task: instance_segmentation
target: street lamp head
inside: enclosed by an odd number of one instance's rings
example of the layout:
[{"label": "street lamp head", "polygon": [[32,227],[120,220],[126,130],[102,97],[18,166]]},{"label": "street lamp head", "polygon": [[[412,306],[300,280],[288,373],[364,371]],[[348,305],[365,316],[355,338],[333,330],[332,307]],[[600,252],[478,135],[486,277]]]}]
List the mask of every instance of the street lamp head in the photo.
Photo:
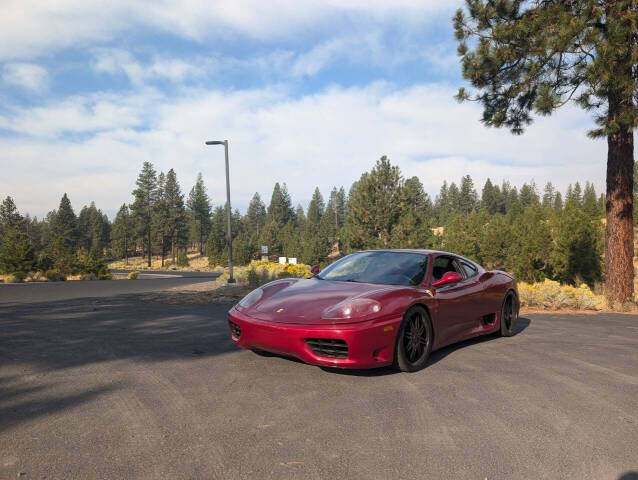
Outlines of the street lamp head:
[{"label": "street lamp head", "polygon": [[205,141],[206,145],[222,145],[226,142],[224,141]]}]

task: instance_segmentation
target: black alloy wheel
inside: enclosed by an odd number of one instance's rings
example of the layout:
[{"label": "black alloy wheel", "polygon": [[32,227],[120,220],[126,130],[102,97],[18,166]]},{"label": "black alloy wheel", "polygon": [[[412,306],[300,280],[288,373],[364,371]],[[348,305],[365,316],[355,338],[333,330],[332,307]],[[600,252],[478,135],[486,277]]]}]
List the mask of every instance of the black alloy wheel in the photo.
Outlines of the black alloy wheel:
[{"label": "black alloy wheel", "polygon": [[433,339],[432,328],[429,316],[426,310],[421,306],[414,306],[407,310],[397,336],[397,342],[395,350],[395,366],[402,371],[407,372],[411,372],[419,370],[424,367],[431,352]]},{"label": "black alloy wheel", "polygon": [[510,291],[507,294],[503,302],[501,313],[501,335],[505,337],[511,337],[515,332],[518,315],[518,304],[514,293]]}]

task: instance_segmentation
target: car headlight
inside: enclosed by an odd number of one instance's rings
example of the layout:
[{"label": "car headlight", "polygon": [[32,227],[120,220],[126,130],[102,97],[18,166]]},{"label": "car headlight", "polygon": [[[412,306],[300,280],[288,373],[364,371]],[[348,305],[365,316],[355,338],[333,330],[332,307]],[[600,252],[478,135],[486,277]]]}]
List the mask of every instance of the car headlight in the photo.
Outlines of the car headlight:
[{"label": "car headlight", "polygon": [[360,319],[376,315],[381,311],[381,304],[375,300],[367,298],[357,298],[355,299],[348,299],[324,310],[322,314],[322,319]]},{"label": "car headlight", "polygon": [[254,304],[263,296],[263,292],[262,288],[257,288],[244,297],[240,300],[237,306],[243,308],[248,308]]}]

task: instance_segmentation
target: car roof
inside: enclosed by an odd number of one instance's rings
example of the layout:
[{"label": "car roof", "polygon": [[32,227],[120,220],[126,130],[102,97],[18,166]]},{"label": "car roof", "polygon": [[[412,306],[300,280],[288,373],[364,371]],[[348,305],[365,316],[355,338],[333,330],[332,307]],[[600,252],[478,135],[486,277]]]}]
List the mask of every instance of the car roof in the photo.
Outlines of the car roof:
[{"label": "car roof", "polygon": [[370,249],[368,250],[361,250],[368,252],[391,252],[408,253],[431,254],[446,254],[448,255],[461,256],[456,254],[449,252],[435,250],[423,249]]}]

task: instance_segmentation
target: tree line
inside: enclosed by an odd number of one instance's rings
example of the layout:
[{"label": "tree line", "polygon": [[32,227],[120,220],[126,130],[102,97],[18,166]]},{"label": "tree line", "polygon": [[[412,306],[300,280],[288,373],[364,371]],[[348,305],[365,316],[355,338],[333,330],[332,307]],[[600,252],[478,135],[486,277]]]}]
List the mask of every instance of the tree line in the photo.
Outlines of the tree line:
[{"label": "tree line", "polygon": [[[352,185],[347,194],[344,187],[334,187],[325,199],[317,187],[306,210],[300,205],[294,206],[286,184],[275,184],[267,207],[258,192],[254,194],[244,215],[236,208],[231,215],[233,257],[238,265],[261,257],[261,245],[268,246],[270,257],[294,257],[303,263],[325,265],[342,255],[357,250],[375,248],[431,248],[453,251],[475,260],[490,269],[506,269],[525,282],[549,278],[572,284],[584,282],[592,286],[602,280],[602,267],[604,200],[590,183],[570,185],[564,195],[549,182],[541,189],[533,182],[516,187],[505,181],[499,186],[488,179],[479,192],[469,174],[462,177],[459,184],[444,182],[433,201],[425,191],[418,177],[404,178],[399,168],[384,155]],[[158,174],[151,163],[145,162],[138,176],[130,204],[123,204],[112,222],[91,202],[76,217],[67,194],[63,195],[58,209],[50,212],[42,220],[20,215],[11,198],[7,197],[0,207],[0,234],[3,238],[0,256],[0,270],[10,271],[54,268],[64,273],[86,270],[106,257],[127,259],[131,255],[143,255],[150,266],[152,256],[161,257],[163,263],[187,265],[186,249],[192,247],[207,255],[210,264],[226,266],[228,259],[225,204],[213,207],[200,173],[187,198],[182,192],[174,170]]]}]

